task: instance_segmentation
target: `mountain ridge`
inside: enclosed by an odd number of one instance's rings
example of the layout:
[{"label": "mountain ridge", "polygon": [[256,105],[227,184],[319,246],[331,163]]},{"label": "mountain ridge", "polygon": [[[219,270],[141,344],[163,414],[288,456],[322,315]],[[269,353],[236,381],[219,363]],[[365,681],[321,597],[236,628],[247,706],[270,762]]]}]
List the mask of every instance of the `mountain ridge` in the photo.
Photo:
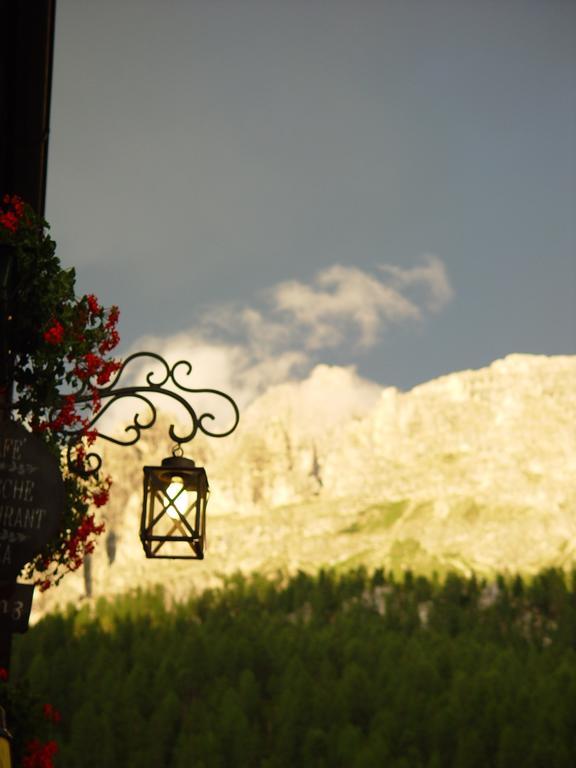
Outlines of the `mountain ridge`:
[{"label": "mountain ridge", "polygon": [[38,614],[91,593],[93,598],[162,582],[175,599],[218,582],[233,571],[269,573],[360,565],[427,572],[454,569],[464,572],[520,571],[530,573],[547,566],[569,566],[576,560],[576,491],[571,480],[576,472],[576,357],[513,354],[484,368],[448,374],[404,392],[362,380],[352,368],[317,366],[305,380],[274,386],[245,409],[237,433],[223,441],[195,440],[185,453],[207,468],[212,492],[208,510],[208,552],[204,562],[145,560],[138,537],[142,465],[158,463],[171,449],[161,425],[131,450],[104,445],[104,466],[116,482],[105,514],[108,530],[84,572],[67,576],[61,586],[36,600]]}]

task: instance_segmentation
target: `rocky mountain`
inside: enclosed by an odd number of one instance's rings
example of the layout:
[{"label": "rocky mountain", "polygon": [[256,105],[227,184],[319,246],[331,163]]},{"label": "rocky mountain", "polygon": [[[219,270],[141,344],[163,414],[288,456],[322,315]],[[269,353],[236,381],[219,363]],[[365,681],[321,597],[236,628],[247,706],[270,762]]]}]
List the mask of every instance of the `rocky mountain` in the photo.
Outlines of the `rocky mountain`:
[{"label": "rocky mountain", "polygon": [[362,564],[428,572],[455,569],[465,572],[534,571],[549,565],[569,566],[576,560],[576,357],[514,354],[483,369],[450,374],[403,392],[361,380],[352,369],[318,366],[305,381],[275,386],[244,410],[238,431],[224,440],[194,440],[185,453],[207,468],[212,491],[208,509],[208,549],[205,561],[146,561],[138,537],[143,464],[156,464],[171,451],[164,424],[131,448],[103,447],[106,469],[114,478],[113,496],[105,512],[107,532],[85,570],[68,576],[60,587],[35,598],[35,615],[70,601],[110,594],[161,582],[175,598],[216,583],[233,572],[313,570],[325,565],[343,568]]}]

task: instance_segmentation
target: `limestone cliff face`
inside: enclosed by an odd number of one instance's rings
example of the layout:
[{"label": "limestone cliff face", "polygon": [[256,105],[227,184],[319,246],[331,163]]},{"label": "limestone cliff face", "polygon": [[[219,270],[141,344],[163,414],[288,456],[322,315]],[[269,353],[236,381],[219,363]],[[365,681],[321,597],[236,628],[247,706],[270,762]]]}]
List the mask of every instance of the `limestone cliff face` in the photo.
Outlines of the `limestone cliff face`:
[{"label": "limestone cliff face", "polygon": [[35,599],[36,615],[62,602],[84,599],[88,582],[93,598],[160,582],[177,598],[237,570],[266,572],[361,564],[428,571],[455,568],[465,571],[534,570],[549,565],[569,565],[576,557],[576,357],[512,355],[484,369],[451,374],[404,392],[362,381],[350,369],[317,367],[306,381],[273,387],[244,411],[238,432],[224,440],[196,440],[186,453],[207,468],[212,492],[208,510],[209,547],[205,561],[146,561],[138,537],[143,464],[157,464],[171,450],[161,426],[133,448],[104,448],[106,468],[115,480],[111,502],[106,509],[107,532],[91,561],[88,572],[67,576],[60,588]]}]

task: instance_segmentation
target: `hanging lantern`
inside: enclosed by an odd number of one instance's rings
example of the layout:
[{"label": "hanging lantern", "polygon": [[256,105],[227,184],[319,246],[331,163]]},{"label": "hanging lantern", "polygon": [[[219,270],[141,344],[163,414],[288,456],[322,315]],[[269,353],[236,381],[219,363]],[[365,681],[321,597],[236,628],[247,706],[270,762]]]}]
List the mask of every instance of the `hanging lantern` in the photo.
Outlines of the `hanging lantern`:
[{"label": "hanging lantern", "polygon": [[209,489],[207,476],[203,467],[196,467],[195,462],[180,455],[174,455],[163,460],[161,466],[144,466],[144,492],[143,507],[140,530],[140,536],[147,558],[184,559],[203,559],[204,555],[206,522],[206,508]]}]

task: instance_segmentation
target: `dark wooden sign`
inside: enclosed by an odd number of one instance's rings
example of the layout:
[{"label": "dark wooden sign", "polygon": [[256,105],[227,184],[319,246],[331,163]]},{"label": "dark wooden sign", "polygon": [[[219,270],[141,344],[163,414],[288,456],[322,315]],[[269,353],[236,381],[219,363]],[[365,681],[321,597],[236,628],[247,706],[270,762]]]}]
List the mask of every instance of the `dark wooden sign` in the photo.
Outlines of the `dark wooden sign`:
[{"label": "dark wooden sign", "polygon": [[0,632],[7,633],[24,633],[28,628],[29,618],[33,599],[34,585],[15,583],[10,584],[0,584]]},{"label": "dark wooden sign", "polygon": [[64,486],[57,458],[40,438],[27,431],[22,425],[12,422],[0,423],[0,581],[9,581],[15,578],[25,564],[34,558],[58,531],[65,500]]}]

